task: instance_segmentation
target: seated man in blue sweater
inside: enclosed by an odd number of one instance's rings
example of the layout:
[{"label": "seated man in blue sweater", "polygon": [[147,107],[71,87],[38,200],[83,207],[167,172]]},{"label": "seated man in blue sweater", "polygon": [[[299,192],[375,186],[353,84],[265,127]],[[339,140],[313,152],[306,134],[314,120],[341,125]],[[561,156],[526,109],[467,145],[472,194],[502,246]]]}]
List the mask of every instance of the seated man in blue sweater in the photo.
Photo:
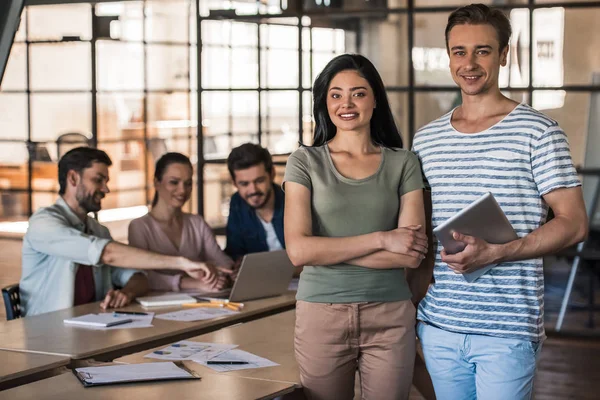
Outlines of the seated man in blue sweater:
[{"label": "seated man in blue sweater", "polygon": [[284,194],[280,186],[274,183],[275,171],[269,151],[259,145],[251,143],[247,143],[233,149],[228,158],[227,163],[234,185],[238,191],[231,197],[229,216],[226,230],[227,242],[225,252],[237,262],[246,254],[251,253],[280,250],[285,248],[283,228]]}]

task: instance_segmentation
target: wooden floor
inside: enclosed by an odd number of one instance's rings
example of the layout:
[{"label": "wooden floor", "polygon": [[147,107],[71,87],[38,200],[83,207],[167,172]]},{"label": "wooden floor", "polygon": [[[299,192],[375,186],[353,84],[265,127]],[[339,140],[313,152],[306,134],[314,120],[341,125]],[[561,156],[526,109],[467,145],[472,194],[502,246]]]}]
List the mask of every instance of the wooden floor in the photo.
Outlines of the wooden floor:
[{"label": "wooden floor", "polygon": [[[547,278],[547,294],[546,299],[548,340],[544,343],[535,384],[535,399],[539,400],[554,399],[575,399],[573,400],[599,399],[600,385],[600,328],[591,329],[586,326],[587,320],[587,313],[579,311],[568,312],[563,331],[597,336],[585,339],[558,337],[551,332],[554,326],[562,293],[560,289],[564,284],[567,271],[557,268],[555,272]],[[21,253],[22,241],[15,239],[0,239],[0,288],[19,281],[21,270]],[[585,293],[578,291],[572,296],[575,303],[585,301]],[[410,396],[411,400],[418,400],[423,399],[414,389]],[[584,274],[578,281],[578,285],[584,287],[588,277]],[[0,318],[5,319],[5,311],[3,306],[0,310]],[[596,319],[600,325],[600,313],[596,313]],[[118,238],[122,235],[114,235]]]}]

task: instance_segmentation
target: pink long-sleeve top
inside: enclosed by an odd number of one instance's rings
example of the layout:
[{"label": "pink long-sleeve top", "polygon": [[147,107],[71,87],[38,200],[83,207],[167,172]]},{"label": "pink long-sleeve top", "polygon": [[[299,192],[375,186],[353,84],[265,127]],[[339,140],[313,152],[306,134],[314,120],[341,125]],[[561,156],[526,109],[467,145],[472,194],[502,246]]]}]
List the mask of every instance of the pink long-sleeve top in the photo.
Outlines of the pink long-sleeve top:
[{"label": "pink long-sleeve top", "polygon": [[[217,266],[231,267],[234,262],[221,250],[211,229],[201,216],[184,213],[183,218],[183,229],[179,248],[169,239],[156,220],[149,214],[131,221],[128,231],[128,238],[129,244],[135,247],[166,255],[182,256],[194,261],[209,262]],[[170,270],[149,270],[148,275],[150,290],[171,291],[179,291],[181,278],[183,273]]]}]

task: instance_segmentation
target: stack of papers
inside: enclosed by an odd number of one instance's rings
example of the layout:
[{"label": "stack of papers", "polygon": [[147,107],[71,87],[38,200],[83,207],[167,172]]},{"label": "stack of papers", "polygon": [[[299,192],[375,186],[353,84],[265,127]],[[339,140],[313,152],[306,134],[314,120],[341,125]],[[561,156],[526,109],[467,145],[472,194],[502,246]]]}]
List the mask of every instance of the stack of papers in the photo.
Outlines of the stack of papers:
[{"label": "stack of papers", "polygon": [[222,353],[237,347],[237,345],[227,344],[206,343],[189,341],[180,341],[169,346],[159,350],[157,350],[144,356],[146,358],[177,361],[185,360],[202,361],[207,361],[217,356]]},{"label": "stack of papers", "polygon": [[238,312],[234,311],[224,308],[194,308],[157,315],[156,318],[161,319],[167,320],[188,322],[195,321],[211,319],[228,315],[237,314]]}]

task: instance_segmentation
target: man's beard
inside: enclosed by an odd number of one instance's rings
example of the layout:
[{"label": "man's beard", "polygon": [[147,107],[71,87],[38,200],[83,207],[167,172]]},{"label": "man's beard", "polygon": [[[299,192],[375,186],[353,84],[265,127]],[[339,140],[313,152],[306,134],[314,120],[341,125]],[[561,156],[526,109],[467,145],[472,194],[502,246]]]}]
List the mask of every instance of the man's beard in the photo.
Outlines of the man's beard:
[{"label": "man's beard", "polygon": [[76,195],[76,199],[78,203],[78,205],[88,213],[91,212],[98,212],[101,208],[101,202],[96,202],[94,198],[96,195],[100,195],[102,199],[105,195],[100,192],[95,192],[86,196],[85,192],[85,188],[82,184],[78,188]]},{"label": "man's beard", "polygon": [[272,194],[273,190],[271,187],[265,194],[261,193],[262,192],[257,192],[249,196],[248,195],[248,200],[258,194],[259,196],[264,194],[264,198],[265,198],[263,202],[256,206],[249,203],[250,207],[256,210],[261,209],[267,204]]}]

